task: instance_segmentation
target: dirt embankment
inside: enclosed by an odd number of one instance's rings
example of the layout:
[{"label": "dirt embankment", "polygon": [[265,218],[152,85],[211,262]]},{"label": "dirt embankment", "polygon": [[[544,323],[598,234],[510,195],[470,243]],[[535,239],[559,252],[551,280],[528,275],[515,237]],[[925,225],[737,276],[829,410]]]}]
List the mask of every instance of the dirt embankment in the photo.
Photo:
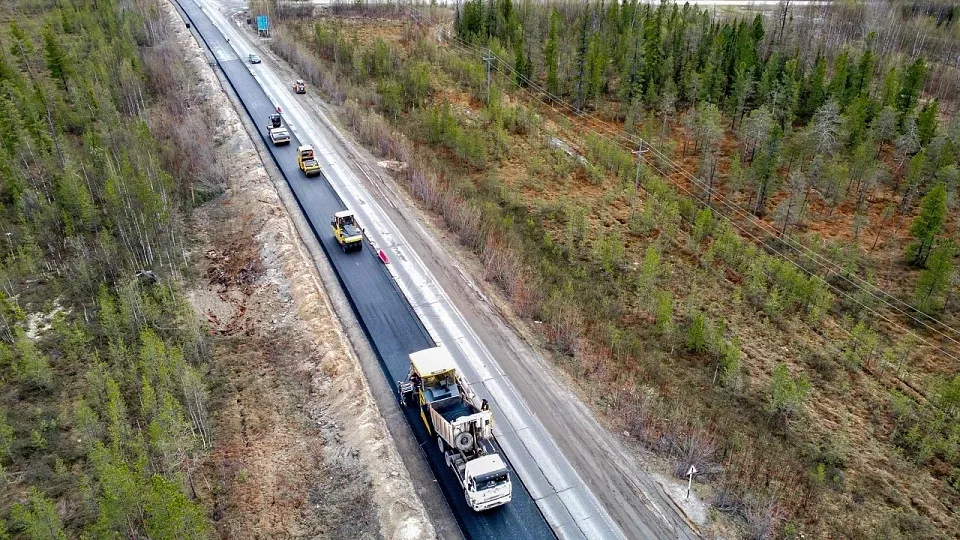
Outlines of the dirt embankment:
[{"label": "dirt embankment", "polygon": [[199,498],[206,504],[222,538],[430,538],[436,536],[373,400],[354,353],[327,298],[316,269],[241,123],[201,50],[170,5],[164,3],[180,44],[222,117],[213,142],[230,155],[229,183],[225,193],[196,210],[193,217],[196,280],[189,299],[207,321],[213,350],[208,383],[216,446],[194,480]]}]

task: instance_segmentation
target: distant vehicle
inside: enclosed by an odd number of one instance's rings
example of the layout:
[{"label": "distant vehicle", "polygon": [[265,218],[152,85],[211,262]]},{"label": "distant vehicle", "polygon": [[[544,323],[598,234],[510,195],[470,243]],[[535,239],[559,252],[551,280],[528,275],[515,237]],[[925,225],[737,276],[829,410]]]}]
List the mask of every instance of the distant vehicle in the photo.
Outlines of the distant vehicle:
[{"label": "distant vehicle", "polygon": [[251,64],[260,64],[261,62],[261,58],[256,54],[248,54],[248,59]]},{"label": "distant vehicle", "polygon": [[297,148],[298,156],[298,165],[307,177],[319,175],[321,172],[321,168],[319,163],[315,158],[314,150],[311,145],[304,145]]},{"label": "distant vehicle", "polygon": [[274,145],[278,146],[288,144],[291,142],[291,138],[286,128],[280,127],[270,129],[269,135]]},{"label": "distant vehicle", "polygon": [[345,252],[357,250],[362,250],[363,231],[358,225],[352,211],[344,210],[334,214],[331,224],[335,237],[342,250]]},{"label": "distant vehicle", "polygon": [[479,400],[466,381],[458,375],[452,356],[441,346],[410,353],[410,369],[407,381],[398,381],[398,388],[402,405],[418,407],[429,433],[437,437],[437,443],[448,467],[452,470],[463,489],[465,498],[471,508],[478,512],[509,503],[512,497],[512,485],[508,468],[493,446],[493,415],[486,400]]},{"label": "distant vehicle", "polygon": [[297,79],[293,85],[293,88],[296,94],[306,94],[306,89],[305,82],[301,79]]}]

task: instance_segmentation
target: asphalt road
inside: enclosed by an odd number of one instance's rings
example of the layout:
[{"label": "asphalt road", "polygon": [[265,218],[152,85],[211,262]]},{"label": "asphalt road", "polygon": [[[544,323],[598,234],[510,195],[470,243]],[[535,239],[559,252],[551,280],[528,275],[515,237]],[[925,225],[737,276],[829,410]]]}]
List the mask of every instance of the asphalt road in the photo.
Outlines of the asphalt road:
[{"label": "asphalt road", "polygon": [[[405,377],[408,367],[408,353],[434,346],[434,341],[398,287],[392,276],[369,247],[358,253],[342,253],[328,224],[333,213],[346,207],[325,176],[307,179],[297,167],[296,148],[301,143],[294,133],[290,145],[277,147],[270,143],[266,125],[267,115],[276,108],[259,83],[199,6],[190,0],[178,1],[179,5],[213,55],[255,124],[294,194],[303,213],[328,257],[351,304],[380,361],[385,376],[390,384]],[[543,539],[555,536],[531,495],[515,474],[513,500],[508,505],[479,514],[470,510],[464,499],[461,488],[445,465],[435,443],[429,436],[416,408],[406,411],[407,419],[465,536],[469,538],[492,538]]]}]

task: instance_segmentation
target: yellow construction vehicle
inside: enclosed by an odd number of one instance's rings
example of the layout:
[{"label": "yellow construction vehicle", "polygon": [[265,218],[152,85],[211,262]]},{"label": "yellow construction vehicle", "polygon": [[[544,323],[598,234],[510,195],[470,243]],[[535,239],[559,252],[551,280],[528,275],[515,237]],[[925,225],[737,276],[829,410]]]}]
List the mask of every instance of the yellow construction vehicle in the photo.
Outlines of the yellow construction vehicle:
[{"label": "yellow construction vehicle", "polygon": [[363,232],[357,223],[353,213],[347,209],[334,214],[331,224],[335,237],[342,250],[345,252],[362,249]]},{"label": "yellow construction vehicle", "polygon": [[307,177],[319,175],[321,172],[321,168],[319,163],[315,158],[314,151],[311,145],[298,146],[298,160],[299,168],[304,172]]}]

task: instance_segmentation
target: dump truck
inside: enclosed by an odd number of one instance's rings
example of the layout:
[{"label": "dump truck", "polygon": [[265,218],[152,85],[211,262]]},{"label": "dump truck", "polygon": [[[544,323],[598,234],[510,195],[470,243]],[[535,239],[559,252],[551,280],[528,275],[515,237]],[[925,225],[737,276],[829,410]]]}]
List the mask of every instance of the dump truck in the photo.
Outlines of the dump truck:
[{"label": "dump truck", "polygon": [[294,82],[293,87],[295,93],[300,94],[306,94],[306,89],[305,82],[301,79],[299,79]]},{"label": "dump truck", "polygon": [[345,253],[351,251],[362,249],[363,232],[357,223],[353,212],[348,210],[344,210],[335,213],[331,221],[331,225],[336,239],[341,248]]},{"label": "dump truck", "polygon": [[398,391],[402,406],[417,406],[428,433],[436,438],[440,452],[463,489],[467,504],[476,512],[490,509],[508,503],[512,497],[512,485],[508,468],[493,444],[493,414],[486,400],[479,400],[466,381],[458,375],[452,356],[444,347],[434,347],[409,354],[410,366],[407,381],[398,381]]},{"label": "dump truck", "polygon": [[319,163],[315,158],[314,151],[311,145],[303,145],[298,147],[298,163],[299,167],[307,177],[318,175],[321,173],[321,168]]}]

